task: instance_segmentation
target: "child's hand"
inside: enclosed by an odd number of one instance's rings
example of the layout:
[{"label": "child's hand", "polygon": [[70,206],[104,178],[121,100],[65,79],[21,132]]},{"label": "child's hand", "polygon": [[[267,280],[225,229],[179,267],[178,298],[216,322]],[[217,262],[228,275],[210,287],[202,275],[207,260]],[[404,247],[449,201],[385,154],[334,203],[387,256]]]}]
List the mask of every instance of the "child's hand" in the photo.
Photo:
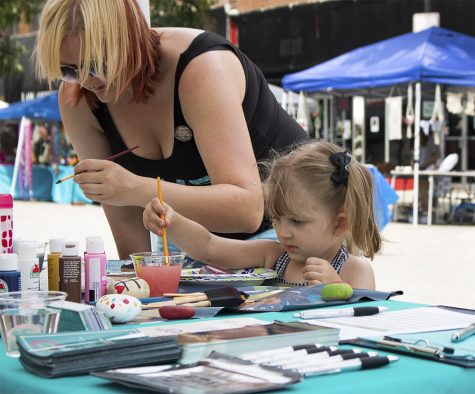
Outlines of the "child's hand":
[{"label": "child's hand", "polygon": [[303,278],[307,281],[309,285],[313,285],[327,283],[338,282],[342,281],[338,274],[328,261],[319,258],[311,257],[307,258],[303,272]]},{"label": "child's hand", "polygon": [[155,198],[147,204],[143,213],[143,222],[145,227],[149,230],[158,235],[162,235],[162,228],[170,226],[174,213],[173,209],[165,203],[161,204],[159,198]]}]

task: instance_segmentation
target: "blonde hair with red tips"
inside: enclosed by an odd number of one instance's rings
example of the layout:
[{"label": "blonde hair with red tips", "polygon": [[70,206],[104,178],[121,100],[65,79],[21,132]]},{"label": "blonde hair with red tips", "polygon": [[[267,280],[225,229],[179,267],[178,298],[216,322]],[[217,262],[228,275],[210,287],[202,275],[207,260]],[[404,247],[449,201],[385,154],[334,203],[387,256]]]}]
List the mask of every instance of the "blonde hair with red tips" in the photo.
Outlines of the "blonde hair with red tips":
[{"label": "blonde hair with red tips", "polygon": [[[342,148],[334,144],[322,141],[308,143],[298,146],[288,154],[279,157],[268,163],[269,174],[265,182],[266,211],[270,217],[278,217],[289,214],[298,217],[304,217],[307,212],[315,207],[326,211],[332,216],[336,216],[341,210],[347,215],[348,229],[345,240],[349,252],[353,254],[362,254],[371,259],[381,249],[382,239],[375,220],[374,209],[374,196],[372,176],[367,168],[352,158],[348,167],[348,185],[340,184],[336,185],[330,178],[337,168],[330,162],[330,156],[335,153],[344,152]],[[303,206],[297,196],[298,190],[302,190],[313,200]]]},{"label": "blonde hair with red tips", "polygon": [[[79,84],[83,85],[89,76],[89,69],[94,69],[97,77],[104,81],[107,92],[112,88],[116,89],[116,99],[131,85],[133,93],[133,100],[137,102],[145,102],[153,93],[157,84],[160,36],[157,32],[149,28],[140,7],[135,0],[48,0],[43,9],[41,16],[35,51],[37,70],[37,74],[51,83],[61,78],[60,61],[60,51],[63,41],[68,37],[79,36],[81,64],[77,65],[79,70]],[[79,89],[77,99],[81,94],[84,89]]]}]

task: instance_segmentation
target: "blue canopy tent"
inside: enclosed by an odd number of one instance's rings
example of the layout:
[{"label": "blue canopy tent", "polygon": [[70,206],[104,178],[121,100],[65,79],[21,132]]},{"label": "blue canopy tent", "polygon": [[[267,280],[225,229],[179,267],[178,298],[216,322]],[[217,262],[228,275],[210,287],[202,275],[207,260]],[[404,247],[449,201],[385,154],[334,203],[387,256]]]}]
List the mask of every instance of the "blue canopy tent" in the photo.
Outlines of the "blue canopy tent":
[{"label": "blue canopy tent", "polygon": [[467,87],[475,87],[475,38],[443,28],[433,27],[416,33],[408,33],[373,44],[356,49],[325,62],[302,71],[283,76],[282,84],[285,89],[297,91],[314,92],[333,92],[337,91],[355,94],[355,90],[383,88],[405,83],[416,82],[414,162],[414,193],[413,204],[414,224],[418,224],[419,160],[419,151],[420,143],[419,136],[420,122],[421,82]]},{"label": "blue canopy tent", "polygon": [[282,84],[285,89],[296,91],[317,92],[327,92],[337,90],[345,90],[382,87],[411,82],[425,82],[445,84],[460,86],[475,86],[475,38],[436,26],[416,33],[408,33],[373,44],[358,48],[335,58],[302,71],[286,75],[282,78]]},{"label": "blue canopy tent", "polygon": [[54,93],[31,100],[17,102],[12,104],[8,107],[0,110],[0,119],[20,119],[24,116],[31,119],[40,119],[52,121],[61,121],[61,119],[58,102],[58,95],[56,91]]}]

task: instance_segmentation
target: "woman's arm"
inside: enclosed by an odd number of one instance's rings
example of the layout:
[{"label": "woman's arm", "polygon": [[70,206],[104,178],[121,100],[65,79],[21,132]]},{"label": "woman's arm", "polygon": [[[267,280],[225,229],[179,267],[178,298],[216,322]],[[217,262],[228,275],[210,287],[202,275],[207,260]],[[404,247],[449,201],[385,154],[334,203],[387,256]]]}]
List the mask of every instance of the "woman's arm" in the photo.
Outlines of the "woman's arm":
[{"label": "woman's arm", "polygon": [[354,288],[374,290],[375,288],[375,279],[373,270],[369,261],[364,258],[350,255],[347,261],[343,266],[340,272],[340,276],[341,280],[349,284]]}]

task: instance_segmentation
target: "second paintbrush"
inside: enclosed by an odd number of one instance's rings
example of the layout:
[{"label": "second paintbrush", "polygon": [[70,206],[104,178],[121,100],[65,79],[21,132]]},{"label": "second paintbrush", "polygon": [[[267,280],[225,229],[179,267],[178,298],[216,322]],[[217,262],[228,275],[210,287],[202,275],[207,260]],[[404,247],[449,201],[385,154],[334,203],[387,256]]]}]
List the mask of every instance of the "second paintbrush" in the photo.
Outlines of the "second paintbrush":
[{"label": "second paintbrush", "polygon": [[[105,160],[112,161],[136,149],[140,147],[141,146],[134,146],[116,154],[110,156],[104,159]],[[60,179],[55,183],[57,184],[61,183],[67,180],[72,178],[78,174],[76,173],[74,173],[66,177]]]}]

